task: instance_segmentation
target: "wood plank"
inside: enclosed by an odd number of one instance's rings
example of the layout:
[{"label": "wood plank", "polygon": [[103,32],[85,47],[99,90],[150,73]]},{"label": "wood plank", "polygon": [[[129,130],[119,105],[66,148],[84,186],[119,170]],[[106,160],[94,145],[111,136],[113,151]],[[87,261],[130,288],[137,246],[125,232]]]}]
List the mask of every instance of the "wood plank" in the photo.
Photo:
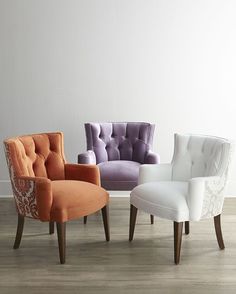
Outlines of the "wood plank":
[{"label": "wood plank", "polygon": [[155,225],[150,225],[150,216],[140,211],[138,212],[134,239],[132,243],[128,242],[129,221],[129,198],[111,198],[110,209],[111,242],[106,242],[104,238],[104,232],[101,213],[97,213],[89,217],[89,221],[85,227],[82,220],[67,222],[67,259],[65,265],[59,265],[58,254],[57,235],[48,235],[48,223],[26,219],[25,226],[20,248],[16,250],[11,249],[14,242],[17,219],[13,199],[0,199],[0,294],[22,293],[26,294],[47,293],[113,293],[133,293],[137,294],[156,293],[181,293],[185,294],[206,293],[210,294],[229,293],[236,293],[236,198],[226,198],[224,210],[221,219],[226,250],[219,250],[214,230],[213,220],[206,220],[199,222],[191,222],[191,231],[189,235],[183,234],[180,265],[176,266],[173,260],[173,222],[155,217]]}]

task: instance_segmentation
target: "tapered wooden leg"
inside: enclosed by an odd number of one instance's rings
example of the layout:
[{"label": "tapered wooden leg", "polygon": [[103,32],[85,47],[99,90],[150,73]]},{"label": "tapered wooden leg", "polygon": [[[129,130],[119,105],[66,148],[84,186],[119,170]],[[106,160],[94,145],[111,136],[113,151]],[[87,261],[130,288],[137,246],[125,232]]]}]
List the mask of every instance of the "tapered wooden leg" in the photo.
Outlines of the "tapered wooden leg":
[{"label": "tapered wooden leg", "polygon": [[183,222],[174,222],[174,258],[175,264],[179,264],[181,248],[182,236]]},{"label": "tapered wooden leg", "polygon": [[188,235],[190,231],[190,222],[189,221],[185,221],[185,234]]},{"label": "tapered wooden leg", "polygon": [[58,241],[59,251],[60,263],[63,264],[65,263],[65,259],[66,243],[65,236],[66,238],[66,224],[65,222],[63,223],[56,223],[57,227],[57,231]]},{"label": "tapered wooden leg", "polygon": [[214,217],[214,223],[216,235],[218,243],[219,246],[222,251],[225,247],[224,243],[223,238],[221,227],[221,216],[220,214]]},{"label": "tapered wooden leg", "polygon": [[150,218],[151,224],[154,224],[154,215],[150,215]]},{"label": "tapered wooden leg", "polygon": [[23,216],[19,214],[18,215],[18,219],[17,230],[14,244],[13,248],[16,249],[18,249],[20,245],[23,231],[24,225],[24,216]]},{"label": "tapered wooden leg", "polygon": [[88,223],[87,222],[87,216],[84,216],[84,224]]},{"label": "tapered wooden leg", "polygon": [[129,233],[129,241],[132,241],[133,239],[134,232],[136,221],[137,213],[138,209],[135,206],[131,205],[130,206],[130,218]]},{"label": "tapered wooden leg", "polygon": [[104,226],[105,236],[106,237],[106,241],[110,241],[110,235],[109,220],[109,206],[107,205],[105,206],[101,209],[102,213],[103,222]]},{"label": "tapered wooden leg", "polygon": [[54,223],[55,222],[51,221],[49,223],[49,234],[54,234]]}]

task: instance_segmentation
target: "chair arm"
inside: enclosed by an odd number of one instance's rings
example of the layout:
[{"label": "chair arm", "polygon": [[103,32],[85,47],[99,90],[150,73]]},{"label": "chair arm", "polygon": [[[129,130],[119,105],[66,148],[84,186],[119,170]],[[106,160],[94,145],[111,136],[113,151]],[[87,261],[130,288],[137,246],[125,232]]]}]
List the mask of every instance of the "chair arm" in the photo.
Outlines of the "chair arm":
[{"label": "chair arm", "polygon": [[89,150],[85,152],[78,155],[78,163],[81,164],[96,164],[96,156],[94,152],[95,151]]},{"label": "chair arm", "polygon": [[144,159],[144,164],[159,164],[160,162],[160,158],[159,154],[155,153],[151,151],[148,151]]},{"label": "chair arm", "polygon": [[42,221],[50,221],[50,212],[52,204],[53,198],[52,193],[51,182],[49,179],[41,177],[33,177],[24,176],[20,177],[16,177],[13,186],[13,190],[16,201],[17,207],[20,214],[30,217],[39,219]]},{"label": "chair arm", "polygon": [[100,186],[100,174],[99,169],[96,165],[84,164],[65,164],[65,179],[68,180],[76,180],[89,182],[94,184]]},{"label": "chair arm", "polygon": [[224,199],[224,193],[226,184],[226,180],[222,177],[216,176],[210,177],[198,177],[190,179],[189,182],[187,202],[189,207],[190,216],[190,220],[199,220],[203,218],[208,218],[213,217],[221,213],[223,205]]},{"label": "chair arm", "polygon": [[171,181],[172,173],[172,165],[170,164],[144,164],[146,165],[141,165],[139,169],[139,177],[138,184],[141,184],[149,182],[160,181]]}]

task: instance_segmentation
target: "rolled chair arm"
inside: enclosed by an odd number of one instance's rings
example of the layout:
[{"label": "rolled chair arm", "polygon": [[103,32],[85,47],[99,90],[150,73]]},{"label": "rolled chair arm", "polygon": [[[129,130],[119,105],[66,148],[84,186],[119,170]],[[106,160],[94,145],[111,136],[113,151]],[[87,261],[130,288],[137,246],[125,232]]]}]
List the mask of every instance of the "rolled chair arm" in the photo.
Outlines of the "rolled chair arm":
[{"label": "rolled chair arm", "polygon": [[217,176],[213,176],[209,177],[198,177],[190,179],[189,182],[188,194],[187,201],[189,209],[190,216],[190,220],[197,221],[203,218],[208,218],[213,217],[221,213],[223,205],[226,182],[224,178]]},{"label": "rolled chair arm", "polygon": [[172,173],[172,165],[170,164],[143,164],[145,165],[141,165],[139,169],[139,177],[138,184],[141,184],[149,182],[160,181],[171,181]]},{"label": "rolled chair arm", "polygon": [[96,164],[96,156],[94,152],[95,151],[89,150],[83,153],[78,155],[78,163],[81,164]]},{"label": "rolled chair arm", "polygon": [[49,179],[41,177],[33,177],[24,176],[15,178],[13,190],[16,201],[17,206],[19,213],[25,216],[41,219],[39,220],[43,221],[50,221],[50,212],[52,204],[53,198],[52,193],[51,182]]},{"label": "rolled chair arm", "polygon": [[96,165],[88,164],[65,164],[65,179],[68,180],[76,180],[89,182],[94,184],[100,186],[100,174],[99,169]]},{"label": "rolled chair arm", "polygon": [[159,154],[155,153],[151,151],[148,151],[146,155],[144,160],[144,164],[159,164],[160,162],[160,158]]}]

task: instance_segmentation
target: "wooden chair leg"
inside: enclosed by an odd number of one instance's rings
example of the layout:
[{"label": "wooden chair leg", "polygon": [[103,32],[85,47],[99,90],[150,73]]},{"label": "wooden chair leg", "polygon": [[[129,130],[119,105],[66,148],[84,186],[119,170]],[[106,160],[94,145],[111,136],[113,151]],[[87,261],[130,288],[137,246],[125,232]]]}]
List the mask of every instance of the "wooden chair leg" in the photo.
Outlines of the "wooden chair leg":
[{"label": "wooden chair leg", "polygon": [[179,264],[180,258],[181,247],[182,237],[183,222],[174,222],[174,258],[175,264]]},{"label": "wooden chair leg", "polygon": [[87,216],[84,216],[84,224],[88,223],[87,222]]},{"label": "wooden chair leg", "polygon": [[49,223],[49,234],[54,234],[54,223],[55,222],[51,221]]},{"label": "wooden chair leg", "polygon": [[19,214],[18,215],[18,219],[17,230],[14,244],[13,248],[16,249],[18,249],[20,245],[23,231],[24,225],[24,216],[23,216]]},{"label": "wooden chair leg", "polygon": [[130,218],[129,233],[129,241],[132,241],[133,240],[134,232],[136,221],[137,213],[138,209],[136,207],[131,204],[130,207]]},{"label": "wooden chair leg", "polygon": [[187,236],[190,232],[190,222],[189,221],[185,221],[185,233]]},{"label": "wooden chair leg", "polygon": [[214,217],[214,223],[216,236],[217,238],[218,244],[221,250],[223,250],[225,247],[224,243],[223,238],[221,227],[221,216],[220,214]]},{"label": "wooden chair leg", "polygon": [[110,236],[109,221],[109,206],[108,205],[104,206],[102,209],[101,208],[103,221],[105,234],[106,240],[106,241],[110,241]]},{"label": "wooden chair leg", "polygon": [[150,218],[151,224],[154,224],[154,215],[150,215]]},{"label": "wooden chair leg", "polygon": [[63,264],[65,263],[65,259],[66,243],[66,239],[65,241],[66,235],[66,224],[65,222],[63,223],[56,223],[57,229],[58,243],[59,251],[60,263]]}]

